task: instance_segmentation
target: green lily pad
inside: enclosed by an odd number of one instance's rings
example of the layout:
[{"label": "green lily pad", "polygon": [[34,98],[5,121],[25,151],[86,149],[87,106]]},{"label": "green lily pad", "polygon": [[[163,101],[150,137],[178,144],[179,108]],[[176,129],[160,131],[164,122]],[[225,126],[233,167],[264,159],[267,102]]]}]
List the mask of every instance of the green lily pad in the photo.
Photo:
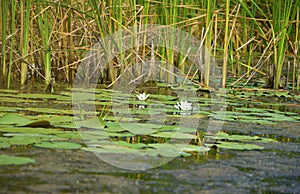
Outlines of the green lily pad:
[{"label": "green lily pad", "polygon": [[54,100],[60,95],[46,94],[37,94],[39,95],[35,94],[25,93],[20,93],[22,94],[17,94],[16,97],[26,99],[35,99],[46,100],[44,99],[50,100]]},{"label": "green lily pad", "polygon": [[213,139],[217,139],[220,140],[225,139],[233,141],[259,141],[263,139],[264,139],[265,142],[272,142],[276,141],[274,139],[266,138],[262,138],[258,136],[239,135],[230,135],[224,132],[219,132],[215,135],[207,135],[206,137]]},{"label": "green lily pad", "polygon": [[54,149],[80,149],[82,146],[79,144],[71,142],[42,142],[38,144],[35,144],[35,147],[45,148]]},{"label": "green lily pad", "polygon": [[178,132],[157,132],[159,133],[151,134],[152,138],[153,137],[170,138],[179,139],[195,139],[196,137],[196,136],[191,134]]},{"label": "green lily pad", "polygon": [[66,138],[63,138],[52,135],[34,134],[33,134],[11,133],[7,134],[2,135],[10,138],[7,138],[7,142],[11,144],[12,145],[27,145],[36,144],[41,142],[45,140],[49,141],[49,140],[53,141],[54,140],[62,140]]},{"label": "green lily pad", "polygon": [[219,148],[229,149],[240,150],[260,150],[265,148],[262,146],[257,145],[253,144],[248,144],[233,142],[220,142],[218,141],[217,143],[213,144],[206,144],[209,146],[215,146]]},{"label": "green lily pad", "polygon": [[0,149],[5,148],[9,148],[11,145],[9,142],[3,141],[1,142],[0,143]]},{"label": "green lily pad", "polygon": [[46,127],[50,126],[50,122],[46,120],[40,120],[36,121],[29,121],[26,123],[16,125],[16,126],[27,127]]},{"label": "green lily pad", "polygon": [[106,132],[107,136],[112,137],[132,137],[137,136],[135,134],[128,132],[118,132],[120,133],[112,132]]},{"label": "green lily pad", "polygon": [[30,158],[24,157],[13,156],[5,155],[0,155],[0,165],[22,165],[30,163],[35,163],[35,160]]},{"label": "green lily pad", "polygon": [[174,144],[177,148],[178,149],[179,149],[186,152],[206,152],[210,150],[210,148],[202,146],[191,145],[181,144]]},{"label": "green lily pad", "polygon": [[132,149],[128,147],[124,147],[119,145],[113,144],[108,144],[106,145],[98,145],[102,147],[85,147],[81,148],[82,150],[95,152],[97,153],[101,153],[118,154],[135,154],[140,155],[141,153],[141,151],[137,151],[137,149]]},{"label": "green lily pad", "polygon": [[156,132],[157,130],[154,128],[159,128],[159,125],[148,124],[132,123],[121,123],[121,127],[134,134],[141,135],[149,135]]},{"label": "green lily pad", "polygon": [[63,133],[65,132],[56,129],[48,128],[42,128],[36,127],[38,128],[28,127],[19,127],[5,126],[1,126],[0,129],[1,132],[16,133],[36,134],[56,134]]},{"label": "green lily pad", "polygon": [[131,148],[136,149],[143,149],[149,147],[145,144],[141,143],[130,143],[123,141],[116,141],[115,143],[118,145]]},{"label": "green lily pad", "polygon": [[0,118],[0,124],[3,125],[12,125],[28,127],[46,127],[50,125],[50,122],[45,120],[40,120],[36,121],[28,119],[17,114],[13,113],[8,113],[4,115]]},{"label": "green lily pad", "polygon": [[173,144],[166,143],[162,144],[158,143],[156,144],[149,144],[148,146],[156,149],[151,150],[148,150],[146,151],[147,155],[154,156],[172,157],[183,156],[188,156],[192,155],[188,153],[182,151],[182,148],[180,148]]},{"label": "green lily pad", "polygon": [[16,94],[20,92],[16,90],[6,89],[0,89],[0,93],[7,93]]},{"label": "green lily pad", "polygon": [[106,129],[105,127],[105,131],[108,132],[117,132],[115,133],[119,132],[123,132],[127,130],[120,126],[121,125],[117,122],[108,122],[106,123],[107,127]]},{"label": "green lily pad", "polygon": [[95,117],[82,121],[77,121],[76,124],[77,125],[84,128],[95,129],[104,129],[106,126],[103,120],[99,117]]},{"label": "green lily pad", "polygon": [[17,114],[13,113],[8,113],[4,115],[0,118],[0,124],[3,125],[15,125],[27,123],[31,121],[31,120],[28,119]]},{"label": "green lily pad", "polygon": [[[16,112],[17,107],[12,107],[0,106],[0,111],[5,112]],[[2,97],[1,100],[2,102]]]}]

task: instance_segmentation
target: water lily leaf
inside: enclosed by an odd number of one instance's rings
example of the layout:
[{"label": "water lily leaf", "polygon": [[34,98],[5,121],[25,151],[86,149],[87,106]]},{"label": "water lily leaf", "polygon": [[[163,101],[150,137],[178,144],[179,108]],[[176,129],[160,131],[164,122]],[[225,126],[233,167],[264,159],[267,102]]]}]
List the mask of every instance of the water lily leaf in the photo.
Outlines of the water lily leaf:
[{"label": "water lily leaf", "polygon": [[20,92],[16,90],[6,89],[0,89],[0,93],[7,93],[16,94]]},{"label": "water lily leaf", "polygon": [[177,148],[178,149],[182,150],[180,151],[193,152],[206,152],[210,150],[210,148],[202,146],[191,145],[181,144],[174,144]]},{"label": "water lily leaf", "polygon": [[155,94],[151,94],[151,98],[155,98],[163,101],[173,101],[178,99],[178,97],[174,96],[167,95]]},{"label": "water lily leaf", "polygon": [[161,129],[160,127],[158,131],[161,132],[167,131],[174,132],[190,133],[194,133],[198,130],[188,127],[184,127],[175,125],[169,126],[171,125],[165,125],[161,127]]},{"label": "water lily leaf", "polygon": [[122,133],[118,132],[120,133],[112,132],[106,132],[107,136],[114,137],[132,137],[137,136],[135,134],[128,132],[120,132]]},{"label": "water lily leaf", "polygon": [[58,114],[73,115],[73,111],[72,109],[68,110],[68,109],[66,110],[62,109],[46,108],[40,107],[36,108],[28,107],[24,107],[22,108],[17,108],[17,110],[26,111],[36,112],[39,113],[54,114]]},{"label": "water lily leaf", "polygon": [[35,94],[25,93],[20,93],[22,94],[17,94],[16,97],[26,99],[33,99],[46,100],[44,99],[50,100],[54,100],[60,95],[48,94],[37,94],[39,95]]},{"label": "water lily leaf", "polygon": [[156,132],[157,130],[153,129],[156,127],[158,128],[160,126],[156,125],[148,124],[132,123],[121,123],[121,127],[134,134],[141,135],[149,135]]},{"label": "water lily leaf", "polygon": [[133,154],[138,154],[142,152],[138,151],[136,150],[138,149],[132,149],[128,147],[125,147],[114,144],[108,144],[106,145],[98,145],[102,147],[85,147],[81,148],[82,150],[95,152],[100,153],[118,154],[128,154],[126,153]]},{"label": "water lily leaf", "polygon": [[224,132],[219,132],[215,135],[207,135],[206,137],[208,138],[220,140],[224,140],[237,141],[252,141],[269,142],[273,142],[276,140],[269,138],[264,138],[257,136],[240,135],[230,135]]},{"label": "water lily leaf", "polygon": [[186,156],[190,156],[191,154],[183,152],[182,149],[178,148],[176,145],[167,143],[162,144],[158,143],[156,144],[148,144],[149,147],[156,148],[152,150],[148,150],[147,149],[146,154],[152,156],[169,157]]},{"label": "water lily leaf", "polygon": [[4,141],[2,142],[0,142],[0,149],[4,148],[8,148],[12,145],[8,142]]},{"label": "water lily leaf", "polygon": [[2,127],[1,125],[0,130],[1,132],[5,132],[18,133],[24,133],[29,134],[27,133],[47,134],[56,134],[63,133],[65,132],[56,129],[46,128],[40,128],[24,127],[10,127],[12,126],[6,127]]},{"label": "water lily leaf", "polygon": [[99,117],[92,117],[92,118],[82,121],[77,121],[76,124],[81,127],[85,128],[94,129],[104,129],[106,126],[104,121]]},{"label": "water lily leaf", "polygon": [[8,142],[12,145],[29,145],[41,142],[42,140],[43,139],[39,136],[33,136],[25,134],[21,134],[21,135],[10,137],[12,138],[8,138]]},{"label": "water lily leaf", "polygon": [[107,128],[105,128],[105,131],[110,132],[123,132],[127,130],[125,129],[122,127],[121,127],[119,123],[115,122],[107,122],[106,125],[107,123]]},{"label": "water lily leaf", "polygon": [[13,113],[8,113],[4,115],[0,118],[0,124],[3,125],[11,125],[22,124],[27,123],[32,121],[28,119],[17,114]]},{"label": "water lily leaf", "polygon": [[168,138],[183,139],[195,139],[196,137],[196,136],[191,134],[178,132],[158,132],[160,133],[151,134],[151,136],[155,137]]},{"label": "water lily leaf", "polygon": [[130,143],[123,141],[116,141],[115,143],[118,145],[131,148],[136,149],[143,149],[149,147],[145,144],[141,143]]},{"label": "water lily leaf", "polygon": [[[5,112],[16,112],[17,107],[12,107],[0,106],[0,111]],[[1,100],[2,102],[2,97]]]},{"label": "water lily leaf", "polygon": [[42,142],[38,144],[35,144],[34,146],[42,148],[57,149],[80,149],[82,146],[79,144],[71,142]]},{"label": "water lily leaf", "polygon": [[57,128],[72,129],[78,129],[79,127],[73,122],[70,122],[66,123],[61,123],[53,124],[52,126],[56,127]]},{"label": "water lily leaf", "polygon": [[73,122],[76,117],[72,116],[58,115],[39,115],[34,117],[39,120],[46,120],[50,122],[52,126],[53,125],[61,123],[69,123]]},{"label": "water lily leaf", "polygon": [[8,113],[4,115],[0,118],[0,124],[5,125],[14,125],[18,126],[35,127],[48,127],[50,124],[50,122],[45,120],[34,121],[26,118],[14,113]]},{"label": "water lily leaf", "polygon": [[46,120],[39,120],[37,121],[30,121],[27,123],[25,123],[17,125],[15,126],[28,127],[46,127],[50,126],[50,122]]},{"label": "water lily leaf", "polygon": [[105,139],[109,139],[110,138],[105,131],[101,130],[94,130],[92,131],[81,131],[80,134],[81,139],[86,140],[84,141],[92,142],[92,141],[94,142],[101,141]]},{"label": "water lily leaf", "polygon": [[251,150],[264,149],[264,147],[263,146],[259,146],[254,144],[246,144],[234,142],[220,142],[218,141],[217,143],[213,144],[206,144],[209,146],[215,146],[219,148],[229,149],[242,150]]},{"label": "water lily leaf", "polygon": [[35,160],[30,158],[24,157],[13,156],[5,155],[0,155],[0,165],[21,165],[31,163],[35,163]]},{"label": "water lily leaf", "polygon": [[120,122],[118,123],[107,123],[107,127],[108,126],[105,130],[105,131],[110,132],[119,132],[128,131],[134,134],[144,135],[148,135],[156,132],[160,125],[152,124],[133,123],[128,123]]}]

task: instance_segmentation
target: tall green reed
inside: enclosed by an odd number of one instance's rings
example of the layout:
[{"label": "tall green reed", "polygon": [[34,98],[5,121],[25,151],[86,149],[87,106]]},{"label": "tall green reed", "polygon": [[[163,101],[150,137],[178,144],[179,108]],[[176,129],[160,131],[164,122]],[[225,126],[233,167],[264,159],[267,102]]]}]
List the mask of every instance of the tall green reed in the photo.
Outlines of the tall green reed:
[{"label": "tall green reed", "polygon": [[[259,72],[253,62],[254,54],[259,53],[263,50],[266,57],[274,54],[272,62],[277,65],[269,73],[277,72],[274,76],[278,79],[282,73],[287,54],[294,54],[294,64],[298,64],[297,49],[297,40],[295,26],[297,24],[296,9],[300,2],[296,0],[288,1],[268,1],[264,2],[252,0],[223,1],[167,0],[160,1],[124,0],[91,0],[87,2],[75,0],[61,1],[14,1],[21,6],[15,13],[15,18],[21,18],[13,30],[11,25],[13,12],[6,13],[7,9],[6,1],[1,0],[1,35],[2,47],[1,63],[2,77],[19,70],[19,65],[12,66],[17,62],[22,62],[21,69],[21,76],[17,73],[13,75],[20,76],[23,83],[26,77],[26,68],[32,61],[32,53],[39,53],[43,61],[43,69],[47,78],[44,80],[49,80],[51,75],[51,69],[61,75],[65,80],[69,80],[69,66],[75,72],[76,66],[82,59],[84,51],[90,49],[93,43],[118,30],[125,30],[134,25],[155,23],[179,28],[200,38],[203,26],[207,29],[205,46],[209,49],[214,39],[214,54],[217,55],[217,50],[223,51],[224,56],[222,85],[226,82],[227,76],[230,72],[236,71],[238,76],[244,74],[243,70],[251,77],[253,72],[258,72],[263,76],[268,69],[268,65],[259,66]],[[121,45],[116,43],[121,54],[108,65],[107,71],[103,72],[106,80],[113,82],[122,71],[122,67],[139,62],[138,58],[145,59],[149,54],[150,46],[145,46],[141,48],[135,48],[130,51],[123,51]],[[155,48],[151,55],[160,56],[162,60],[170,64],[170,72],[174,65],[184,71],[192,67],[184,57],[172,49],[175,43],[173,37],[169,36],[162,47]],[[230,32],[229,26],[233,26],[233,22],[229,18],[229,13],[232,13],[239,3],[242,7],[241,12],[236,14],[241,20],[236,21],[236,27]],[[244,48],[246,52],[241,53],[241,57],[246,56],[245,62],[239,62],[239,57],[234,49],[239,47]],[[293,72],[293,80],[297,80],[298,65],[294,65]],[[227,71],[228,62],[236,61],[238,65],[231,67],[230,71]],[[14,48],[17,50],[9,52],[10,62],[7,69],[7,50]],[[112,45],[103,45],[105,52],[111,52]],[[209,77],[207,67],[203,81],[207,84]],[[13,41],[20,41],[20,45],[17,49]],[[212,33],[212,22],[214,22],[214,33]],[[275,43],[268,49],[270,42]],[[274,77],[272,82],[275,88],[275,79]],[[132,44],[136,44],[137,40],[133,40]],[[225,29],[223,18],[225,14]],[[169,79],[175,81],[172,75]],[[205,64],[209,67],[209,60]],[[21,56],[13,54],[18,52]],[[228,8],[229,2],[232,6]],[[241,65],[247,68],[239,67]]]},{"label": "tall green reed", "polygon": [[207,86],[209,86],[210,78],[210,68],[211,64],[210,62],[211,54],[212,34],[212,30],[213,18],[215,7],[216,2],[215,0],[213,1],[204,1],[204,7],[206,10],[206,17],[205,24],[207,32],[205,39],[205,46],[208,52],[207,53],[207,57],[205,57],[204,62],[204,70],[205,68],[204,77],[204,84]]},{"label": "tall green reed", "polygon": [[29,51],[28,45],[29,37],[30,21],[31,5],[31,1],[22,0],[20,1],[21,13],[21,23],[20,27],[21,31],[20,44],[21,48],[20,49],[22,58],[23,58],[21,62],[21,85],[24,85],[27,79],[28,68],[28,64],[23,60],[27,60],[28,55]]},{"label": "tall green reed", "polygon": [[278,89],[280,84],[280,80],[283,66],[287,43],[287,30],[290,19],[291,12],[293,3],[294,2],[293,0],[287,1],[283,0],[279,0],[277,1],[273,1],[272,8],[273,18],[272,16],[273,30],[273,36],[274,38],[278,38],[278,42],[274,47],[274,62],[275,66],[274,85],[274,89]]},{"label": "tall green reed", "polygon": [[224,46],[223,62],[222,77],[221,85],[224,89],[226,86],[227,68],[228,54],[228,47],[229,39],[228,41],[229,33],[229,16],[230,0],[226,0],[225,18],[225,27],[224,44],[223,42]]},{"label": "tall green reed", "polygon": [[7,43],[6,39],[7,37],[7,28],[8,4],[5,0],[2,0],[1,3],[1,30],[2,34],[1,38],[2,40],[2,58],[1,62],[2,68],[2,77],[4,78],[3,81],[4,81],[7,76],[7,72],[6,57],[7,57],[6,53],[7,47],[6,49]]},{"label": "tall green reed", "polygon": [[10,42],[9,60],[9,64],[7,80],[7,89],[11,88],[10,87],[11,81],[11,77],[13,61],[13,56],[15,44],[15,40],[16,34],[15,36],[16,26],[16,9],[17,1],[13,0],[11,2],[11,32],[12,36]]},{"label": "tall green reed", "polygon": [[41,36],[41,44],[42,48],[41,53],[42,58],[44,67],[44,72],[45,82],[46,84],[50,83],[51,77],[51,44],[50,46],[53,25],[54,23],[53,22],[51,8],[52,10],[51,5],[43,4],[43,1],[38,0],[40,1],[37,1],[38,19],[39,32]]}]

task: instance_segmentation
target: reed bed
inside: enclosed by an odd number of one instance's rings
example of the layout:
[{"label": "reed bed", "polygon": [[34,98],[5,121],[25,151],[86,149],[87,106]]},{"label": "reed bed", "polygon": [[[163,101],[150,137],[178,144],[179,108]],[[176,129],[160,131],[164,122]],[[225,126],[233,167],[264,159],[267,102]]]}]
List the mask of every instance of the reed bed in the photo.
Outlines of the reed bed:
[{"label": "reed bed", "polygon": [[[42,82],[49,83],[52,78],[58,81],[73,83],[79,65],[84,59],[85,54],[108,35],[117,31],[126,30],[133,26],[156,24],[178,28],[200,39],[204,39],[204,46],[209,50],[209,58],[214,57],[216,58],[218,68],[222,71],[221,87],[234,87],[241,83],[246,84],[251,83],[251,79],[265,79],[265,87],[274,88],[285,88],[299,91],[300,79],[299,54],[299,0],[293,0],[287,1],[283,0],[273,1],[235,0],[210,1],[204,0],[164,0],[160,1],[140,0],[118,0],[114,1],[102,0],[51,0],[47,1],[37,0],[32,1],[18,0],[7,1],[1,0],[0,36],[1,40],[0,61],[1,74],[0,80],[7,88],[11,88],[11,83],[21,83]],[[211,60],[204,61],[204,69],[192,68],[185,56],[173,50],[175,37],[165,41],[165,47],[153,47],[145,45],[124,51],[120,42],[115,42],[118,46],[118,55],[102,70],[100,80],[104,83],[113,84],[120,74],[129,66],[154,57],[168,63],[168,69],[172,72],[175,67],[182,71],[196,82],[209,87],[211,68]],[[168,76],[168,82],[175,82],[174,76]],[[235,82],[228,84],[228,77],[235,78]],[[107,52],[111,49],[109,45],[103,45]],[[138,40],[132,39],[132,45],[136,44]],[[90,79],[92,72],[87,72]],[[182,42],[183,48],[186,43]]]}]

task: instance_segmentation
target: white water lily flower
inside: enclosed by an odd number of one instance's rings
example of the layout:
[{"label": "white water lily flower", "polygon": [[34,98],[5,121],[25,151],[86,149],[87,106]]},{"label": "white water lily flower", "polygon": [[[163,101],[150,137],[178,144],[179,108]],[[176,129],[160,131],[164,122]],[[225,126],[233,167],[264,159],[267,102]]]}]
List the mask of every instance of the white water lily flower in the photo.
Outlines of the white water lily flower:
[{"label": "white water lily flower", "polygon": [[175,108],[179,110],[186,111],[191,111],[193,109],[192,105],[193,104],[186,101],[182,101],[181,99],[180,104],[178,101],[176,105],[174,105]]},{"label": "white water lily flower", "polygon": [[139,94],[135,96],[141,101],[144,101],[148,98],[150,94],[148,94],[146,95],[145,93],[141,93],[143,94]]}]

